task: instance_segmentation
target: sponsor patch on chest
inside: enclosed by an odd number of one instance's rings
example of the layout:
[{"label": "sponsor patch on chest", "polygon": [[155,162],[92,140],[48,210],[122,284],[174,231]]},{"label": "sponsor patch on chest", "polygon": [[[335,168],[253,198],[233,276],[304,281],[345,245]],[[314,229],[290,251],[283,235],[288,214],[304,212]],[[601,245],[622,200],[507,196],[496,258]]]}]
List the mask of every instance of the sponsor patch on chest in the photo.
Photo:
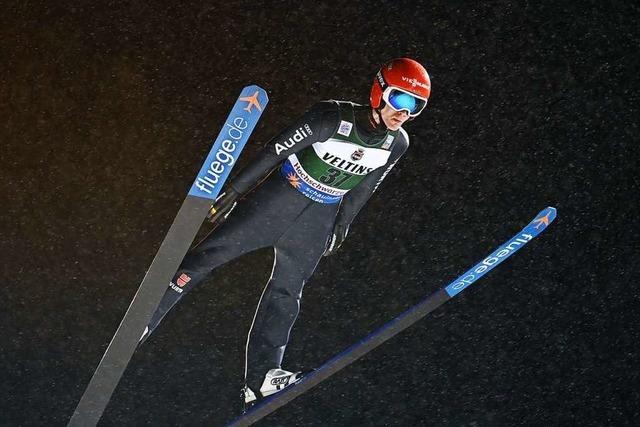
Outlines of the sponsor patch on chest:
[{"label": "sponsor patch on chest", "polygon": [[385,142],[382,144],[381,148],[384,149],[388,149],[391,145],[394,139],[394,136],[392,135],[388,135],[386,138]]},{"label": "sponsor patch on chest", "polygon": [[353,126],[354,125],[350,122],[342,120],[340,123],[337,133],[344,136],[348,137],[351,133]]},{"label": "sponsor patch on chest", "polygon": [[308,136],[313,135],[313,132],[308,124],[305,123],[303,126],[298,128],[295,132],[290,135],[288,139],[284,139],[276,143],[275,146],[276,155],[280,155],[283,151],[287,151],[288,149],[293,147],[295,144],[300,142],[307,138]]},{"label": "sponsor patch on chest", "polygon": [[390,151],[377,148],[365,147],[352,143],[341,140],[330,138],[329,140],[319,143],[314,143],[312,147],[318,157],[327,164],[349,173],[357,175],[365,175],[377,168],[385,165],[389,159]]},{"label": "sponsor patch on chest", "polygon": [[364,155],[364,150],[361,148],[359,148],[351,154],[351,159],[355,161],[361,160]]}]

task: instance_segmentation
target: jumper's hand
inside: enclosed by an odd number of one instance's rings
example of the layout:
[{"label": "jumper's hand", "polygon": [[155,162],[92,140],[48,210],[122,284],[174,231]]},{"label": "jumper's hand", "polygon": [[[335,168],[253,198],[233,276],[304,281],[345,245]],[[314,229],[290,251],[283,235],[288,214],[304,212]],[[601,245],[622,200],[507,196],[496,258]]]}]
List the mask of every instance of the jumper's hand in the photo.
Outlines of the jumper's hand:
[{"label": "jumper's hand", "polygon": [[341,224],[336,224],[332,234],[329,238],[327,242],[327,246],[324,253],[324,256],[330,256],[336,253],[336,252],[346,238],[348,233],[349,227]]},{"label": "jumper's hand", "polygon": [[221,196],[220,194],[209,211],[206,217],[214,224],[218,224],[223,222],[228,216],[237,204],[237,200],[241,194],[238,193],[229,186]]}]

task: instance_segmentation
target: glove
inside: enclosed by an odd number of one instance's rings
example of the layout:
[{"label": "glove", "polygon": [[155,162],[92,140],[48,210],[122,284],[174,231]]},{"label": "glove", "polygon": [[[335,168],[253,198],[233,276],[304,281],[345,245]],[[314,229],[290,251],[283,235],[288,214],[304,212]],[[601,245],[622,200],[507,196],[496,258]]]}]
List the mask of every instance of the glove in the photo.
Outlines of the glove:
[{"label": "glove", "polygon": [[336,252],[346,238],[348,233],[349,227],[348,225],[336,224],[332,234],[329,238],[327,242],[327,246],[324,253],[324,256],[330,256],[336,253]]},{"label": "glove", "polygon": [[216,200],[207,215],[207,217],[211,223],[216,224],[222,223],[226,219],[237,204],[237,199],[241,195],[230,187],[228,187]]}]

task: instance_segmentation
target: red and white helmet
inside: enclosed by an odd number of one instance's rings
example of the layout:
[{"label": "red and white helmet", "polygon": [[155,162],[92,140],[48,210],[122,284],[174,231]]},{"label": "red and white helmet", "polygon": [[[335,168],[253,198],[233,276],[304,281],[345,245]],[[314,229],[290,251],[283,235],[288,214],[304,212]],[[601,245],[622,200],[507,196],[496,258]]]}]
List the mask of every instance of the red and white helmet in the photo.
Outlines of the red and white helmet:
[{"label": "red and white helmet", "polygon": [[[406,110],[411,117],[415,117],[423,110],[426,105],[430,95],[431,87],[430,78],[425,68],[416,61],[408,58],[397,58],[383,65],[374,78],[373,84],[370,95],[370,104],[375,109],[382,108],[382,100],[397,111]],[[414,97],[414,100],[410,100],[409,104],[406,103],[408,97]],[[397,98],[400,102],[392,102]]]}]

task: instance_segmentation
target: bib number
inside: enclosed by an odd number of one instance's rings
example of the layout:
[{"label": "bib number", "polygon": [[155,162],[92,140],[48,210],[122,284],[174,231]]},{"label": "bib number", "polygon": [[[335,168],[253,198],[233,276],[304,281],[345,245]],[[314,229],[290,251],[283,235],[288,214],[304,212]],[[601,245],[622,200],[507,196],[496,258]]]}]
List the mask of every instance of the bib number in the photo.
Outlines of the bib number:
[{"label": "bib number", "polygon": [[331,185],[338,187],[349,179],[352,175],[346,172],[333,168],[329,168],[326,175],[319,176],[319,181],[324,184]]}]

